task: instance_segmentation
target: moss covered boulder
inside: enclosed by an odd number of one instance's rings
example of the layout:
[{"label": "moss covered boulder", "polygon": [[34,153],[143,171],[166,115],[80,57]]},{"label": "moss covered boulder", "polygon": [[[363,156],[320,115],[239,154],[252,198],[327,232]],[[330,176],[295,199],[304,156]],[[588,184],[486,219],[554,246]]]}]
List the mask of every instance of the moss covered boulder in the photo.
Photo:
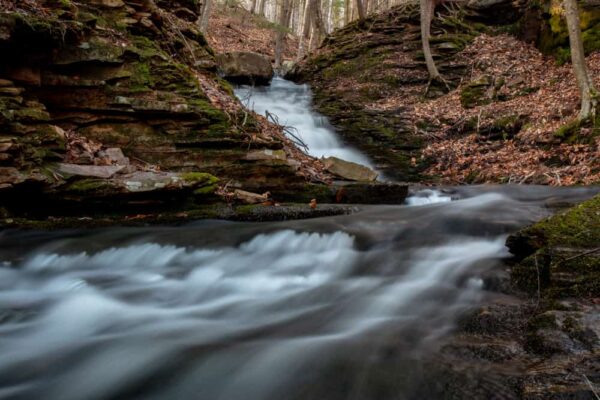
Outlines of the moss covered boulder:
[{"label": "moss covered boulder", "polygon": [[507,245],[522,261],[512,269],[512,279],[517,286],[532,293],[540,291],[540,295],[555,298],[582,297],[600,297],[600,195],[565,212],[542,221],[517,233],[509,238]]}]

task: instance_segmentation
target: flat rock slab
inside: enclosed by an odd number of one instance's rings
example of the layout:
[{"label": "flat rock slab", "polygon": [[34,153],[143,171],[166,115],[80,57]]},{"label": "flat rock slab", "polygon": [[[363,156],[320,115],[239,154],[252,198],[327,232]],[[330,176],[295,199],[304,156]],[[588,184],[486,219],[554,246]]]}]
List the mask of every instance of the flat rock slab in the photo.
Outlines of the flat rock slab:
[{"label": "flat rock slab", "polygon": [[352,162],[351,162],[334,157],[329,157],[322,160],[326,170],[331,173],[341,178],[353,181],[366,182],[372,182],[376,180],[378,176],[377,172],[365,166]]},{"label": "flat rock slab", "polygon": [[102,178],[106,179],[110,178],[122,170],[126,167],[125,165],[107,166],[85,165],[71,164],[63,163],[59,163],[58,168],[59,172],[71,175],[76,175],[80,176]]}]

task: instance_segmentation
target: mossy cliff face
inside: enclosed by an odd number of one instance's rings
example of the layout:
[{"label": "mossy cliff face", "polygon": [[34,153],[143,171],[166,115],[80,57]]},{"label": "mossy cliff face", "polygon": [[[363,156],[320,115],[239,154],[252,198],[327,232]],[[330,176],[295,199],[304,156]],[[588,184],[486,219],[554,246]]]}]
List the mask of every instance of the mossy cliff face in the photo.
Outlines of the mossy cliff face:
[{"label": "mossy cliff face", "polygon": [[[127,0],[39,1],[40,12],[0,12],[0,21],[0,132],[0,206],[14,213],[28,213],[33,206],[38,214],[66,212],[73,202],[100,204],[114,197],[120,199],[113,204],[141,204],[146,201],[177,208],[208,201],[216,188],[216,181],[251,190],[267,190],[287,185],[303,185],[307,179],[298,172],[298,165],[280,137],[262,132],[262,126],[253,116],[246,113],[233,97],[229,87],[216,76],[213,53],[193,22],[197,19],[198,3],[192,0],[175,2]],[[97,156],[106,149],[122,151],[127,161],[111,160],[99,162]],[[266,153],[286,149],[283,159],[274,160]],[[210,179],[187,179],[199,173]],[[77,173],[65,173],[64,163],[77,166],[66,168]],[[216,99],[224,99],[229,106],[221,104]]]},{"label": "mossy cliff face", "polygon": [[[317,55],[301,63],[290,75],[293,79],[309,82],[315,94],[315,105],[318,110],[329,117],[342,136],[370,155],[387,176],[406,181],[428,180],[421,173],[426,167],[426,162],[421,161],[420,150],[426,144],[421,136],[417,135],[407,113],[412,102],[425,100],[443,94],[445,89],[442,85],[434,82],[426,93],[429,80],[425,64],[420,37],[419,12],[417,5],[409,4],[393,8],[389,11],[369,18],[362,23],[356,22],[334,33],[325,40]],[[494,22],[501,24],[514,22],[520,14],[511,4],[497,3],[496,5],[467,7],[455,12],[447,12],[440,8],[443,18],[435,18],[433,22],[431,45],[438,68],[450,86],[456,87],[468,71],[465,64],[458,61],[455,56],[478,34],[487,29],[483,22],[489,23],[491,14],[503,15]],[[394,106],[387,106],[387,99],[391,99]],[[501,14],[496,7],[504,7]]]},{"label": "mossy cliff face", "polygon": [[[563,8],[561,2],[557,0],[545,0],[540,2],[531,2],[530,6],[529,13],[536,15],[539,25],[536,43],[539,49],[545,54],[550,55],[555,57],[560,64],[570,62],[570,55],[568,31]],[[583,42],[586,55],[592,52],[600,49],[600,8],[598,4],[590,1],[579,2],[580,12],[580,18]]]}]

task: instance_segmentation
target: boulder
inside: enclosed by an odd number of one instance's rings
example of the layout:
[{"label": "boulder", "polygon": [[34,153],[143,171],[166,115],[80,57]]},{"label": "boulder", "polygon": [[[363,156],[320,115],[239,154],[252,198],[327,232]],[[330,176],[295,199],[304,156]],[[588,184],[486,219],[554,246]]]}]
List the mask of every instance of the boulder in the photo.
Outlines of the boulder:
[{"label": "boulder", "polygon": [[285,77],[285,76],[289,75],[294,68],[295,68],[296,64],[294,61],[290,60],[287,60],[283,61],[279,71],[281,75]]},{"label": "boulder", "polygon": [[326,170],[335,175],[346,180],[357,181],[366,181],[370,182],[376,180],[378,175],[376,172],[369,168],[359,164],[347,161],[334,157],[329,157],[322,160]]},{"label": "boulder", "polygon": [[230,52],[217,55],[216,60],[218,69],[225,79],[238,83],[263,85],[269,83],[273,76],[274,72],[271,63],[268,58],[260,54],[251,52]]}]

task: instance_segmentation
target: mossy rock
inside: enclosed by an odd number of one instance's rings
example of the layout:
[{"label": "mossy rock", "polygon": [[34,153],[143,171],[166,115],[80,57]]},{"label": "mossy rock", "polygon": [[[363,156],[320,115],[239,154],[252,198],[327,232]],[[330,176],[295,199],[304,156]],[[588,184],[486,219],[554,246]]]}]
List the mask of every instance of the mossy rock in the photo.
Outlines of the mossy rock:
[{"label": "mossy rock", "polygon": [[478,106],[490,104],[492,102],[493,98],[490,92],[494,84],[494,81],[492,77],[487,75],[470,82],[463,87],[460,92],[460,97],[461,105],[465,108],[473,108]]},{"label": "mossy rock", "polygon": [[565,212],[546,219],[509,237],[506,245],[522,260],[512,268],[511,275],[512,280],[518,287],[531,293],[539,291],[544,296],[553,298],[574,297],[592,297],[600,295],[600,253],[592,251],[600,244],[600,196],[595,197],[572,208]]},{"label": "mossy rock", "polygon": [[521,131],[527,120],[526,116],[515,114],[501,116],[493,120],[491,124],[481,127],[480,128],[479,134],[489,140],[506,140],[512,138]]},{"label": "mossy rock", "polygon": [[596,115],[595,117],[582,120],[576,119],[567,123],[559,128],[553,135],[558,140],[563,143],[576,144],[574,143],[585,144],[592,144],[595,138],[600,135],[600,115]]}]

